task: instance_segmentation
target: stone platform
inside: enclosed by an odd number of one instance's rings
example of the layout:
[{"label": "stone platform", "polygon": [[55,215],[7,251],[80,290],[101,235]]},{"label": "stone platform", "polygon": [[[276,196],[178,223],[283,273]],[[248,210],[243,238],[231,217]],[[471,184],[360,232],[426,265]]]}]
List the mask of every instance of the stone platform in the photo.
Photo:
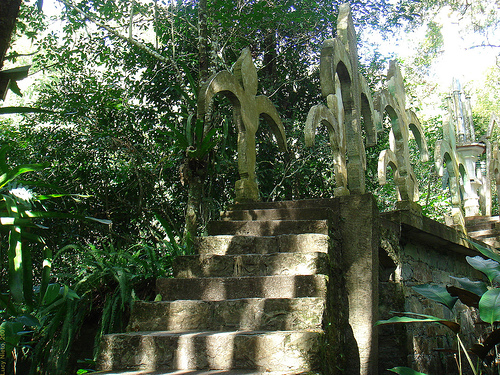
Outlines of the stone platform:
[{"label": "stone platform", "polygon": [[[347,318],[346,307],[337,306],[335,313],[326,313],[326,306],[339,298],[331,298],[331,281],[340,278],[339,266],[335,265],[330,254],[332,250],[330,229],[334,226],[331,208],[310,206],[311,202],[305,203],[237,205],[222,213],[219,221],[211,222],[208,227],[209,236],[197,238],[195,242],[197,255],[177,257],[174,264],[174,278],[159,279],[156,287],[163,300],[158,302],[138,302],[134,305],[127,332],[107,335],[103,338],[99,360],[101,373],[114,374],[265,374],[334,373],[328,367],[343,368],[343,358],[339,351],[343,347],[342,334],[331,335],[331,326]],[[324,352],[327,346],[331,347],[331,352]]]}]

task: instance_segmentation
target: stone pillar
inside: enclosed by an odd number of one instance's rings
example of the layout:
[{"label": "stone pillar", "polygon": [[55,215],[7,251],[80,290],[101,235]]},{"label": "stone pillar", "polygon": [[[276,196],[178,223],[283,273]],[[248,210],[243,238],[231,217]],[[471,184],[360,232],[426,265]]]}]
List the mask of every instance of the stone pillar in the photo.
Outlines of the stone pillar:
[{"label": "stone pillar", "polygon": [[378,262],[379,240],[379,214],[374,197],[370,193],[361,195],[353,195],[340,198],[340,229],[342,241],[342,251],[349,304],[349,323],[352,333],[346,337],[353,336],[355,342],[351,343],[347,360],[347,373],[354,375],[377,375],[378,340],[374,325],[378,318],[378,304],[379,266]]},{"label": "stone pillar", "polygon": [[465,192],[464,203],[465,216],[467,217],[480,215],[480,209],[478,191],[481,185],[481,182],[476,174],[477,170],[476,165],[478,158],[485,150],[485,145],[481,143],[473,143],[464,145],[457,146],[457,152],[464,158],[466,170],[466,175],[464,183]]}]

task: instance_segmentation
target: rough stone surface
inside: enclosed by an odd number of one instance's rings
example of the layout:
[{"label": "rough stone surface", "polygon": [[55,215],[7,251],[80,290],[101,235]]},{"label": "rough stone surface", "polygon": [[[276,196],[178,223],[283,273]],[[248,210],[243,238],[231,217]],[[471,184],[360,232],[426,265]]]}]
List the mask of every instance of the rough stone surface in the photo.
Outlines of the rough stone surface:
[{"label": "rough stone surface", "polygon": [[[394,315],[390,311],[407,311],[431,315],[449,319],[457,319],[462,328],[461,337],[465,342],[466,347],[470,347],[480,335],[482,330],[476,313],[459,302],[455,306],[452,314],[440,304],[431,301],[416,293],[411,287],[418,284],[431,283],[443,285],[458,285],[450,276],[467,277],[474,281],[483,277],[467,263],[465,257],[479,255],[461,232],[426,218],[416,216],[408,212],[400,211],[381,215],[390,221],[383,220],[381,225],[380,300],[379,310],[381,319],[387,319]],[[403,365],[408,366],[420,372],[431,374],[457,374],[456,365],[453,356],[453,350],[458,346],[454,334],[444,326],[430,324],[420,325],[416,324],[401,326],[379,326],[379,374],[386,369]]]},{"label": "rough stone surface", "polygon": [[176,259],[174,265],[174,276],[180,278],[206,277],[257,276],[282,275],[296,275],[327,274],[328,254],[321,252],[317,253],[276,253],[272,254],[216,255],[211,254],[207,255],[181,256]]},{"label": "rough stone surface", "polygon": [[500,248],[500,222],[498,216],[489,217],[481,216],[476,216],[474,217],[467,217],[465,221],[466,229],[469,236],[486,244],[494,248]]},{"label": "rough stone surface", "polygon": [[319,350],[323,332],[312,331],[276,331],[272,332],[258,331],[212,332],[145,332],[114,334],[105,336],[103,340],[103,349],[100,361],[102,370],[131,369],[174,369],[179,370],[202,369],[254,369],[262,371],[308,371],[317,368],[318,364],[310,361]]},{"label": "rough stone surface", "polygon": [[[186,370],[172,371],[164,370],[166,371],[157,370],[159,371],[151,370],[140,370],[136,371],[121,371],[117,372],[113,371],[103,371],[95,372],[95,374],[120,375],[294,375],[303,374],[303,372],[284,372],[282,371],[276,372],[249,370]],[[310,374],[315,374],[315,372],[310,372]]]},{"label": "rough stone surface", "polygon": [[234,254],[247,254],[252,253],[267,254],[279,252],[287,252],[291,253],[302,252],[328,252],[328,235],[320,234],[294,234],[292,235],[266,236],[243,236],[223,235],[200,237],[195,240],[196,247],[200,255],[207,254],[227,255]]},{"label": "rough stone surface", "polygon": [[229,330],[281,330],[321,329],[324,306],[324,299],[309,297],[302,298],[286,299],[282,298],[278,299],[250,298],[217,301],[181,300],[170,302],[137,302],[134,306],[129,324],[128,331],[206,330],[214,331]]},{"label": "rough stone surface", "polygon": [[271,220],[267,221],[213,221],[208,223],[207,230],[209,235],[235,235],[258,236],[273,236],[285,234],[298,234],[309,233],[328,234],[328,226],[326,220]]},{"label": "rough stone surface", "polygon": [[326,294],[326,276],[322,275],[279,275],[275,276],[245,277],[223,277],[201,278],[179,278],[169,279],[165,278],[157,280],[157,291],[162,297],[166,301],[195,299],[209,301],[215,301],[227,299],[248,298],[285,298],[308,297],[324,297]]},{"label": "rough stone surface", "polygon": [[221,220],[256,220],[260,221],[271,220],[327,220],[332,213],[332,210],[327,208],[322,209],[314,208],[270,208],[266,209],[238,209],[225,211],[221,213]]},{"label": "rough stone surface", "polygon": [[[326,124],[329,131],[334,155],[337,187],[341,189],[338,195],[345,195],[348,188],[351,193],[361,194],[365,193],[365,176],[364,171],[366,163],[365,147],[363,142],[361,114],[363,114],[363,123],[368,145],[376,144],[376,132],[373,120],[373,108],[371,94],[358,71],[357,39],[349,4],[344,2],[339,8],[339,13],[337,23],[337,36],[324,42],[321,50],[320,67],[320,79],[322,95],[326,98],[328,107],[317,107],[312,109],[310,121],[306,129],[307,136],[312,142],[315,129],[314,125],[321,121]],[[347,164],[343,152],[344,148],[347,152]],[[347,187],[346,189],[344,178],[347,174]]]}]

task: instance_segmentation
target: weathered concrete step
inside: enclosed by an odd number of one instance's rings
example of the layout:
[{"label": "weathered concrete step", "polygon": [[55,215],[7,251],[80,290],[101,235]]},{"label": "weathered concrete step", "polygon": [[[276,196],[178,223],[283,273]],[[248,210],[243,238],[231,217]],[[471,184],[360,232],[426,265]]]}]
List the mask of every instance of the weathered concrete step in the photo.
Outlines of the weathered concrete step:
[{"label": "weathered concrete step", "polygon": [[468,235],[473,238],[481,239],[482,238],[495,237],[500,235],[500,230],[494,229],[481,229],[483,230],[469,231],[468,230]]},{"label": "weathered concrete step", "polygon": [[163,301],[190,300],[218,301],[228,299],[251,298],[288,298],[311,297],[325,297],[326,291],[326,275],[277,275],[275,276],[245,277],[199,278],[162,278],[157,280],[157,293],[161,294]]},{"label": "weathered concrete step", "polygon": [[215,301],[185,300],[157,302],[135,302],[129,324],[128,331],[168,331],[195,330],[199,331],[206,330],[214,331],[249,330],[288,330],[321,329],[322,319],[324,308],[324,299],[316,297],[307,297],[303,298],[283,299],[274,299],[256,298]]},{"label": "weathered concrete step", "polygon": [[321,252],[313,253],[284,253],[262,254],[224,255],[202,255],[180,256],[175,259],[174,266],[174,276],[182,278],[205,277],[255,276],[288,275],[327,274],[328,262],[328,254]]},{"label": "weathered concrete step", "polygon": [[272,220],[325,220],[329,219],[333,211],[327,208],[272,208],[270,209],[240,209],[221,212],[220,219],[224,221],[231,220],[246,220],[250,221],[255,220],[259,221]]},{"label": "weathered concrete step", "polygon": [[221,255],[228,254],[246,254],[255,253],[264,254],[280,252],[296,252],[300,253],[309,252],[328,252],[328,246],[329,236],[322,234],[308,233],[310,234],[288,234],[276,236],[250,236],[224,235],[201,237],[195,238],[195,245],[199,254],[217,254]]},{"label": "weathered concrete step", "polygon": [[342,199],[333,198],[331,199],[310,199],[291,201],[265,202],[259,202],[237,203],[229,206],[227,210],[245,210],[268,209],[279,209],[310,208],[329,208],[335,210],[339,208],[340,203]]},{"label": "weathered concrete step", "polygon": [[474,216],[470,217],[465,217],[465,222],[466,226],[487,223],[500,223],[500,217],[498,216]]},{"label": "weathered concrete step", "polygon": [[496,229],[498,224],[492,222],[488,222],[488,223],[477,224],[470,226],[466,226],[467,232],[470,233],[483,230],[494,230]]},{"label": "weathered concrete step", "polygon": [[468,232],[473,232],[483,230],[493,229],[500,228],[500,222],[498,216],[487,217],[483,216],[476,216],[474,217],[466,217],[465,222],[466,228]]},{"label": "weathered concrete step", "polygon": [[104,336],[101,345],[101,353],[98,362],[104,371],[131,369],[154,370],[185,370],[206,369],[219,370],[242,369],[254,369],[260,371],[278,371],[282,373],[291,372],[310,371],[318,368],[320,344],[322,340],[323,331],[276,331],[272,332],[252,331],[224,332],[170,332],[141,332],[114,334]]},{"label": "weathered concrete step", "polygon": [[208,223],[207,228],[208,235],[236,235],[259,236],[273,236],[285,234],[296,234],[311,233],[328,234],[328,220],[270,220],[268,221],[213,221]]},{"label": "weathered concrete step", "polygon": [[[300,371],[301,372],[292,371],[294,372],[285,372],[281,371],[275,372],[262,371],[250,370],[184,370],[172,371],[164,370],[166,371],[156,370],[145,370],[129,371],[125,370],[123,371],[100,371],[92,373],[94,374],[119,375],[304,375],[304,372]],[[319,373],[313,372],[308,372],[308,375],[319,375]]]}]

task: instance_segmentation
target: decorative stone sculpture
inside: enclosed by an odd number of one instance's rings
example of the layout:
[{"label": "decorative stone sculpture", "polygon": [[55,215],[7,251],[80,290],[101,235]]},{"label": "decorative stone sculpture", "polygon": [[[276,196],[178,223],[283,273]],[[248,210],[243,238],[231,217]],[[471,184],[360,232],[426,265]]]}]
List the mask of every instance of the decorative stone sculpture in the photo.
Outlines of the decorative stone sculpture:
[{"label": "decorative stone sculpture", "polygon": [[207,113],[209,105],[214,95],[221,93],[227,97],[233,106],[233,113],[238,132],[238,167],[240,178],[236,183],[236,202],[261,200],[255,176],[256,156],[255,136],[259,125],[259,117],[263,117],[270,126],[273,133],[281,150],[286,151],[286,138],[282,123],[276,109],[268,97],[262,95],[256,96],[258,83],[257,72],[252,60],[250,50],[245,48],[234,66],[233,73],[222,71],[212,76],[202,85],[198,99],[198,110],[199,116],[203,116]]},{"label": "decorative stone sculpture", "polygon": [[500,120],[496,114],[492,113],[490,119],[490,121],[487,132],[483,140],[486,146],[486,165],[485,169],[486,175],[482,182],[483,182],[483,188],[481,192],[481,201],[484,201],[483,207],[484,205],[483,211],[486,216],[491,216],[491,203],[492,199],[491,188],[491,181],[494,177],[497,191],[497,197],[500,197],[499,193],[500,191],[500,178],[499,171],[500,161],[498,151],[498,146],[497,142],[491,143],[491,138],[496,124],[497,127]]},{"label": "decorative stone sculpture", "polygon": [[465,167],[461,155],[457,153],[455,126],[453,120],[453,114],[450,106],[449,111],[448,119],[443,122],[443,139],[436,142],[434,157],[436,170],[439,176],[443,177],[445,174],[445,166],[448,180],[449,189],[451,197],[452,210],[451,215],[453,225],[465,233],[465,224],[464,215],[462,207],[462,197],[463,193],[462,178],[465,174]]},{"label": "decorative stone sculpture", "polygon": [[332,149],[334,163],[336,186],[334,193],[336,197],[350,194],[347,187],[346,151],[344,118],[344,111],[340,86],[340,81],[336,74],[336,95],[330,94],[327,97],[327,106],[320,104],[312,107],[308,114],[304,130],[306,147],[311,147],[314,145],[316,130],[317,126],[321,124],[326,127],[329,135],[330,145]]},{"label": "decorative stone sculpture", "polygon": [[403,80],[399,67],[395,61],[391,61],[387,77],[387,88],[379,91],[376,96],[375,102],[375,106],[380,115],[379,120],[380,122],[386,112],[389,116],[391,121],[390,142],[390,149],[382,151],[379,157],[378,172],[379,183],[383,185],[386,181],[387,168],[390,166],[394,173],[394,178],[398,193],[398,201],[400,207],[404,207],[406,205],[399,202],[414,202],[418,200],[418,185],[410,161],[408,142],[409,138],[409,132],[412,132],[419,148],[422,161],[428,161],[428,153],[427,146],[423,130],[419,121],[416,115],[413,111],[406,109],[406,103],[405,90]]},{"label": "decorative stone sculpture", "polygon": [[331,144],[334,155],[337,188],[334,195],[344,195],[350,192],[360,194],[365,193],[365,178],[366,158],[361,126],[362,116],[367,140],[367,146],[373,146],[376,142],[376,132],[373,119],[373,103],[369,89],[365,79],[358,72],[357,41],[349,4],[345,3],[340,6],[337,24],[337,36],[324,42],[321,50],[320,71],[320,79],[322,94],[327,100],[327,106],[321,105],[314,106],[309,113],[305,128],[306,138],[306,143],[309,147],[314,144],[315,129],[320,123],[325,125],[329,131]]},{"label": "decorative stone sculpture", "polygon": [[[495,180],[496,187],[497,193],[497,197],[500,197],[500,154],[499,149],[498,142],[494,142],[492,145],[491,150],[491,157],[489,165],[488,172],[489,176],[494,178]],[[491,216],[491,212],[490,210],[490,214]]]},{"label": "decorative stone sculpture", "polygon": [[475,134],[470,106],[470,97],[467,97],[463,100],[464,95],[461,89],[460,84],[457,80],[453,80],[453,90],[452,94],[448,99],[448,105],[450,109],[450,120],[455,129],[458,136],[456,151],[461,157],[464,168],[463,186],[464,184],[464,204],[465,216],[467,217],[480,215],[480,199],[479,192],[482,186],[482,176],[477,170],[477,165],[478,157],[484,152],[486,148],[485,144],[476,142]]}]

